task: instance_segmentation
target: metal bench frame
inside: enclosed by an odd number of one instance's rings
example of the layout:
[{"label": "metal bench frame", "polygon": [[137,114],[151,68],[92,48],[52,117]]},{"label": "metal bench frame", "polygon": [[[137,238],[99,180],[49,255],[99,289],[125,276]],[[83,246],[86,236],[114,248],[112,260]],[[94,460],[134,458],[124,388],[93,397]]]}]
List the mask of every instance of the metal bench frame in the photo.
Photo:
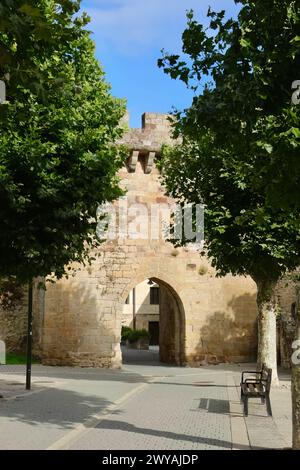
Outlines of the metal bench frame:
[{"label": "metal bench frame", "polygon": [[[243,371],[241,379],[241,400],[244,405],[244,412],[245,416],[248,416],[248,398],[261,398],[261,402],[266,404],[268,415],[272,416],[272,412],[270,400],[270,393],[272,377],[272,369],[267,368],[265,364],[264,364],[261,371]],[[245,376],[250,374],[253,376],[247,378]]]}]

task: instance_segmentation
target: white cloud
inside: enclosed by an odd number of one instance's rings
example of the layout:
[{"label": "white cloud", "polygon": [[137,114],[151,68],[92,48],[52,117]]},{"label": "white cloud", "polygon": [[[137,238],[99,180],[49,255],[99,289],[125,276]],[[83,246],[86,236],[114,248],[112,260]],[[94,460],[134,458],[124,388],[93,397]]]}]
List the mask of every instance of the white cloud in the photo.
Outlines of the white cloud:
[{"label": "white cloud", "polygon": [[90,28],[96,36],[98,49],[112,47],[120,53],[127,55],[139,55],[142,51],[152,47],[160,49],[163,47],[172,51],[180,45],[180,37],[185,25],[185,11],[193,8],[198,18],[204,19],[209,5],[218,10],[228,7],[232,8],[233,0],[110,0],[87,0],[83,2],[83,7],[92,18],[92,23]]}]

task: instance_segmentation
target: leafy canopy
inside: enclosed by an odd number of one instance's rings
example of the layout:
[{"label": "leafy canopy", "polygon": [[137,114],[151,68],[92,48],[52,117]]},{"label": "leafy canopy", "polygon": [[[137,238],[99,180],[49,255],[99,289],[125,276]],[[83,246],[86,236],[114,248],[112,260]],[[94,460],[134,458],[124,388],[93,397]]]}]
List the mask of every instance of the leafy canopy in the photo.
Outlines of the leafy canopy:
[{"label": "leafy canopy", "polygon": [[183,143],[175,148],[164,148],[163,157],[160,163],[163,182],[169,194],[182,203],[204,204],[205,210],[205,250],[203,254],[208,254],[218,274],[222,276],[231,273],[235,275],[251,275],[256,282],[266,280],[275,281],[287,270],[294,269],[300,262],[300,227],[299,220],[293,215],[288,216],[284,210],[280,209],[274,210],[265,206],[263,198],[253,191],[251,187],[228,169],[227,162],[228,154],[226,150],[221,151],[216,145],[213,136],[205,131],[198,135],[197,140],[190,140],[185,138]]},{"label": "leafy canopy", "polygon": [[[299,72],[299,5],[293,1],[260,0],[253,2],[242,0],[240,12],[237,19],[226,19],[225,11],[218,13],[208,10],[209,28],[205,28],[195,20],[192,11],[187,14],[188,23],[182,37],[186,59],[176,55],[165,54],[158,64],[174,79],[178,78],[196,91],[192,106],[182,113],[178,112],[175,134],[182,137],[183,143],[174,149],[165,149],[162,162],[163,178],[168,191],[178,200],[205,204],[205,229],[206,247],[219,273],[250,274],[256,281],[265,279],[276,280],[288,269],[293,269],[299,264],[300,240],[299,159],[299,107],[291,102],[291,84]],[[203,85],[203,91],[199,93],[199,85]]]},{"label": "leafy canopy", "polygon": [[183,114],[177,113],[184,133],[192,138],[197,136],[200,128],[205,127],[214,131],[216,143],[220,148],[229,147],[232,156],[232,171],[249,180],[259,194],[265,194],[266,202],[278,207],[284,207],[291,209],[300,207],[299,185],[300,181],[300,157],[299,153],[300,131],[299,127],[300,99],[297,99],[297,92],[291,88],[300,77],[300,6],[297,0],[241,0],[235,2],[241,6],[237,19],[226,18],[225,10],[218,13],[208,10],[209,25],[206,29],[194,19],[193,12],[187,13],[188,23],[182,37],[184,57],[166,54],[158,61],[160,67],[173,78],[177,78],[196,90],[202,84],[204,91],[194,97],[192,106]]},{"label": "leafy canopy", "polygon": [[123,102],[112,97],[101,68],[95,58],[94,45],[87,30],[88,16],[77,16],[81,1],[65,0],[2,0],[0,7],[0,78],[6,81],[8,102],[0,107],[0,276],[16,276],[21,282],[52,273],[59,277],[65,274],[67,265],[72,261],[81,262],[89,257],[90,250],[95,245],[96,211],[99,204],[113,200],[121,194],[116,174],[124,159],[124,151],[113,143],[123,134],[119,122],[124,112]]}]

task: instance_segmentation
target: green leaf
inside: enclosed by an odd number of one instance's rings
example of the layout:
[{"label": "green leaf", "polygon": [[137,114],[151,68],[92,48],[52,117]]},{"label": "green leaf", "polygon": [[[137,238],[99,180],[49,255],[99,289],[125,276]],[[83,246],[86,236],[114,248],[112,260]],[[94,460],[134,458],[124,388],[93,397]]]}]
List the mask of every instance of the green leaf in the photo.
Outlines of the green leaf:
[{"label": "green leaf", "polygon": [[18,11],[19,11],[29,16],[33,17],[37,17],[41,16],[41,10],[28,3],[26,3],[19,7]]},{"label": "green leaf", "polygon": [[299,139],[300,137],[300,129],[295,127],[294,127],[291,129],[294,136]]},{"label": "green leaf", "polygon": [[240,41],[240,45],[244,48],[250,48],[251,46],[251,45],[250,41],[244,38],[241,38]]}]

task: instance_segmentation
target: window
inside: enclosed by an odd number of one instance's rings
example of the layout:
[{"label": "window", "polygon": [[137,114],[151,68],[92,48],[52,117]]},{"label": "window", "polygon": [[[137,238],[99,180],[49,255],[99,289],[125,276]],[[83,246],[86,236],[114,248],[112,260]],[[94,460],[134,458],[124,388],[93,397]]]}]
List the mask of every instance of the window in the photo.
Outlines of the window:
[{"label": "window", "polygon": [[151,287],[150,290],[150,304],[153,305],[159,305],[159,287]]}]

